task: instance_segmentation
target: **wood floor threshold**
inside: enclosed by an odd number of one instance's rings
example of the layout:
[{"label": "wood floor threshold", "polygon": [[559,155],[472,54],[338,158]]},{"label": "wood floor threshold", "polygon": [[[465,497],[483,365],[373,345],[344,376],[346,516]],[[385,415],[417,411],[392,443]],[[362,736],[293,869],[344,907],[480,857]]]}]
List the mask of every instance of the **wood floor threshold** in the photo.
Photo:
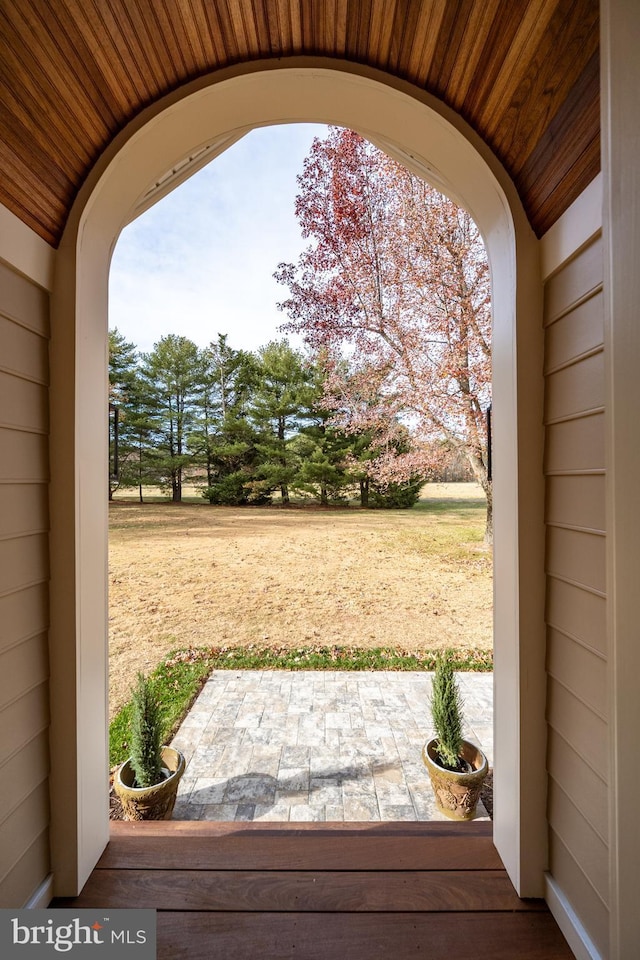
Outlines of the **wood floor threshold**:
[{"label": "wood floor threshold", "polygon": [[497,960],[571,960],[571,952],[543,901],[519,899],[493,844],[492,823],[372,823],[304,824],[170,821],[153,823],[112,823],[109,844],[78,898],[55,901],[52,906],[83,908],[151,908],[156,909],[159,959],[219,960],[344,960],[403,960],[419,956],[431,960],[463,960],[480,957]]},{"label": "wood floor threshold", "polygon": [[132,870],[126,871],[100,870],[90,879],[82,894],[83,906],[100,907],[107,897],[114,908],[157,908],[160,903],[168,909],[185,911],[280,912],[400,912],[529,911],[543,908],[539,901],[520,901],[503,871],[348,871],[281,870],[255,871]]},{"label": "wood floor threshold", "polygon": [[434,837],[467,838],[472,836],[492,840],[493,836],[493,824],[486,820],[473,820],[464,822],[444,821],[372,821],[300,822],[175,820],[163,821],[128,821],[112,820],[110,824],[110,839],[115,840],[140,834],[147,836],[234,836],[262,834],[269,836],[329,835],[356,836],[368,835],[414,837],[430,836]]},{"label": "wood floor threshold", "polygon": [[112,828],[110,841],[96,869],[167,868],[188,869],[357,870],[505,870],[492,841],[492,825],[486,822],[453,824],[434,822],[420,824],[386,823],[288,825],[284,824],[176,822],[163,823],[119,823]]}]

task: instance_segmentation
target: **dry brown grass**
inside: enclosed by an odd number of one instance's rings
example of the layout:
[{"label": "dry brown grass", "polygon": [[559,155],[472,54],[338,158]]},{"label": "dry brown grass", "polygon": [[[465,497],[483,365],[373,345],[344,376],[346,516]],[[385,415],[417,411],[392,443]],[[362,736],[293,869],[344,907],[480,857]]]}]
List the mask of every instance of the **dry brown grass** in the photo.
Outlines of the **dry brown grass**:
[{"label": "dry brown grass", "polygon": [[428,498],[411,511],[381,511],[212,507],[206,504],[112,504],[110,512],[110,703],[112,715],[126,700],[137,670],[149,671],[172,648],[183,646],[274,644],[280,646],[337,645],[371,647],[393,646],[409,651],[461,646],[491,647],[491,555],[482,542],[484,511],[480,492],[472,484],[431,485],[425,488]]}]

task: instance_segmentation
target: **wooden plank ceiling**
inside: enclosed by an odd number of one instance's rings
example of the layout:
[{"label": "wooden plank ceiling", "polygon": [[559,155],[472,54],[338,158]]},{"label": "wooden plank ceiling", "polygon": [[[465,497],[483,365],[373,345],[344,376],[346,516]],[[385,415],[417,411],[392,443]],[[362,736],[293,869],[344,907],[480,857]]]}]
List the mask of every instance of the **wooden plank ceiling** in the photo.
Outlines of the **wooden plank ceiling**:
[{"label": "wooden plank ceiling", "polygon": [[512,176],[537,235],[544,233],[599,171],[599,123],[598,0],[0,0],[0,201],[53,246],[58,244],[72,201],[93,163],[120,129],[145,106],[189,80],[241,61],[308,55],[345,59],[378,68],[430,91],[458,111],[489,144]]}]

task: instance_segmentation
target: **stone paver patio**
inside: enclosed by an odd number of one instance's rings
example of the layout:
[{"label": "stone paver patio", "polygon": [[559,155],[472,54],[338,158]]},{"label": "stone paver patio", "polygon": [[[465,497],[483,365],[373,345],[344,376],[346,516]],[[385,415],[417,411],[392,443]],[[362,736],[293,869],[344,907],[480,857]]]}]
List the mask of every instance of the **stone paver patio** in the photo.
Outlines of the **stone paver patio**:
[{"label": "stone paver patio", "polygon": [[[204,820],[321,821],[445,820],[435,807],[428,776],[421,759],[421,748],[432,735],[429,710],[430,672],[214,671],[172,742],[186,755],[187,765],[176,804],[174,819]],[[493,765],[493,674],[459,673],[458,677],[465,704],[465,736],[480,745]],[[479,805],[478,817],[487,818],[485,808]]]}]

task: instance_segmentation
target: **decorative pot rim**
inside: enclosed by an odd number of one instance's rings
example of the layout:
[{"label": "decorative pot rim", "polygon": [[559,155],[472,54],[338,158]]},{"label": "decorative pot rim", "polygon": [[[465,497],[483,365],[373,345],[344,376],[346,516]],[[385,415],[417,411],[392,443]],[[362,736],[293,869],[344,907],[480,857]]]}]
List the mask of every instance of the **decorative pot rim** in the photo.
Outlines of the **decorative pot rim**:
[{"label": "decorative pot rim", "polygon": [[148,795],[154,791],[161,792],[170,784],[172,785],[183,776],[186,766],[186,760],[183,754],[175,748],[164,745],[161,749],[163,759],[170,761],[169,771],[169,775],[157,783],[147,787],[137,787],[126,783],[122,778],[122,774],[125,769],[131,770],[131,757],[127,758],[117,769],[114,779],[114,786],[117,792],[137,796]]},{"label": "decorative pot rim", "polygon": [[489,767],[488,760],[482,749],[470,741],[463,738],[461,756],[474,768],[469,772],[452,771],[440,765],[435,758],[436,750],[437,738],[433,738],[424,745],[422,752],[423,761],[429,770],[430,765],[440,774],[463,781],[470,779],[484,779],[488,773]]}]

